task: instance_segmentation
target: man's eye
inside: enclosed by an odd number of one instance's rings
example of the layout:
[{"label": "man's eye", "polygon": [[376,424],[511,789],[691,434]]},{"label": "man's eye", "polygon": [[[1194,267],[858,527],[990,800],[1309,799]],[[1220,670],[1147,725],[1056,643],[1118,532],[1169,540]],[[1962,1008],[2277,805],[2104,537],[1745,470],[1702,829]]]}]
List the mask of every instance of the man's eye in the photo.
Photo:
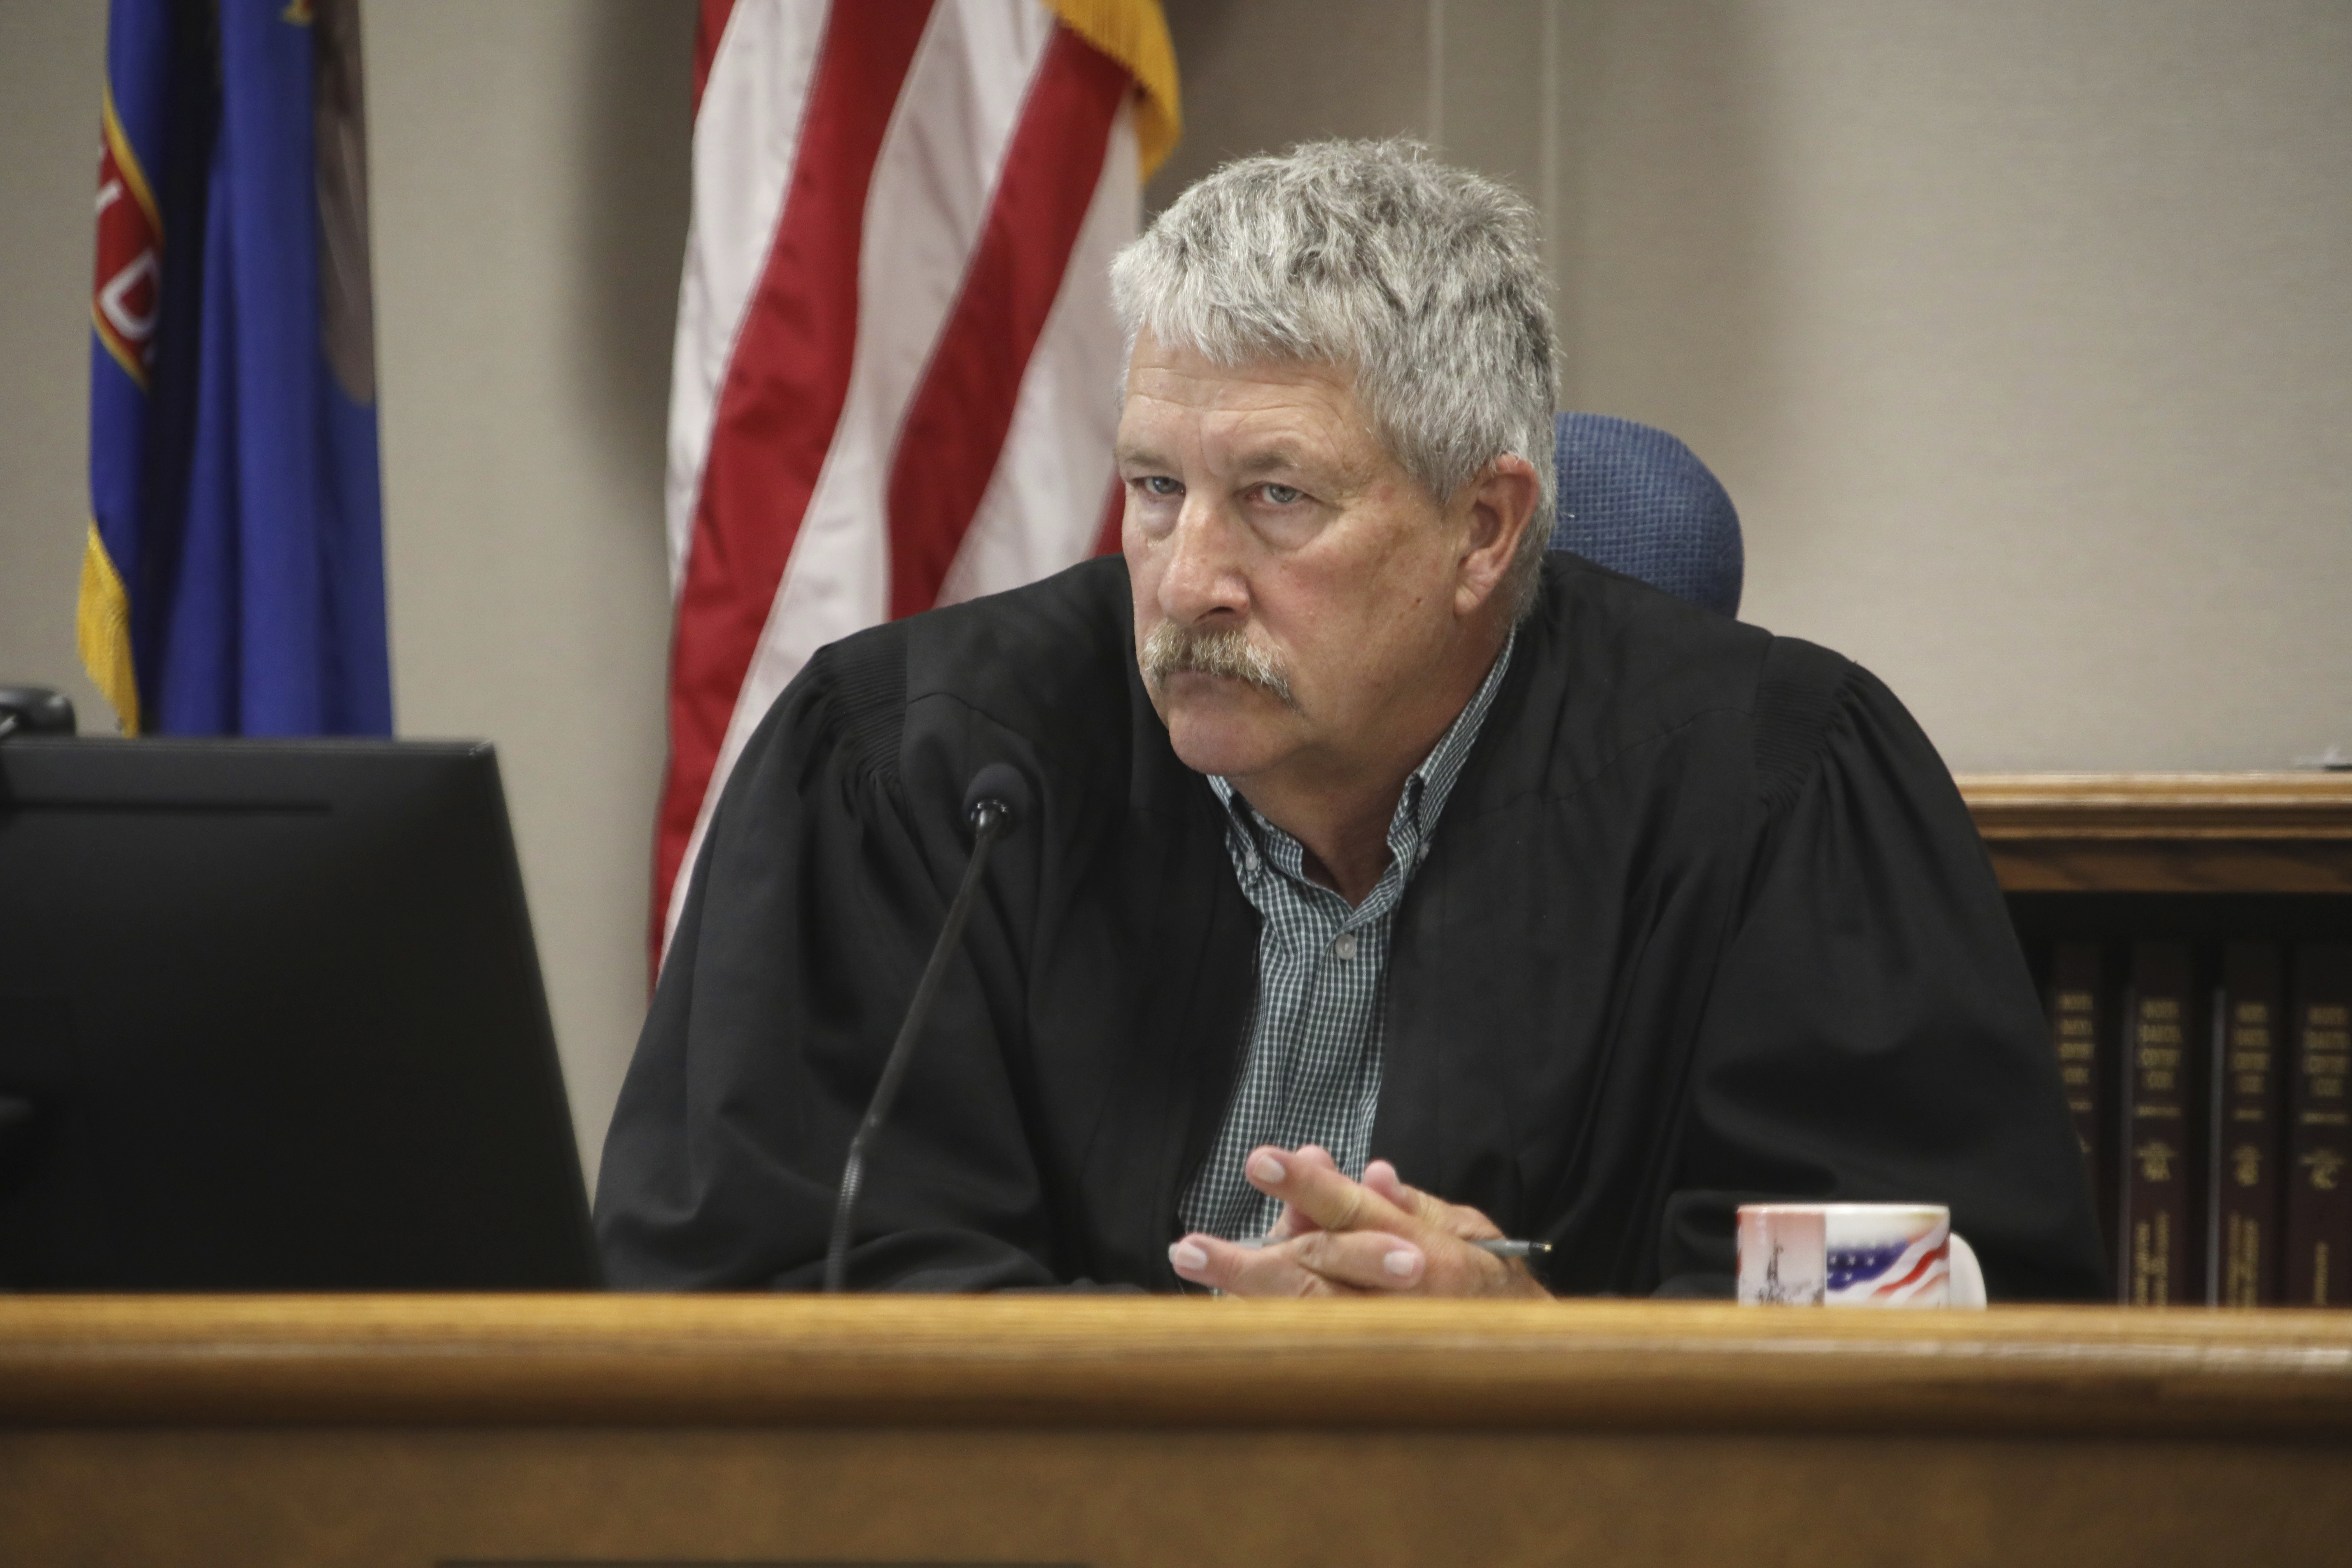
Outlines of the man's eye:
[{"label": "man's eye", "polygon": [[1276,506],[1287,506],[1302,499],[1303,492],[1295,488],[1280,484],[1269,483],[1262,486],[1262,494],[1267,502]]},{"label": "man's eye", "polygon": [[1184,492],[1181,483],[1168,476],[1150,475],[1143,477],[1135,482],[1149,495],[1164,499],[1181,496]]}]

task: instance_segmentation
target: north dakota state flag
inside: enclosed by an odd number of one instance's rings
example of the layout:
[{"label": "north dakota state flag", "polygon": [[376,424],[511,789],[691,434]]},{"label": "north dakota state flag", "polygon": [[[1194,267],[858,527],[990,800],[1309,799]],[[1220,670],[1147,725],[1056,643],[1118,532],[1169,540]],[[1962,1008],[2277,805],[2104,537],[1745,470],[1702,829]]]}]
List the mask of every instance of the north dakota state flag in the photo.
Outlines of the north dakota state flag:
[{"label": "north dakota state flag", "polygon": [[80,655],[129,733],[383,734],[391,732],[357,0],[112,0],[109,24],[92,314],[91,521],[78,609]]}]

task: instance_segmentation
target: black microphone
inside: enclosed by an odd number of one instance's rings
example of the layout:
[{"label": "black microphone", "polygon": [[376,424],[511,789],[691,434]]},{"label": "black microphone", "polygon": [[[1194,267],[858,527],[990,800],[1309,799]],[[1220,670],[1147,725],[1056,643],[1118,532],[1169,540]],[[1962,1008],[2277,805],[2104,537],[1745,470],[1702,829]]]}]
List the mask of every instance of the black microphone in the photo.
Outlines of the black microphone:
[{"label": "black microphone", "polygon": [[1030,788],[1023,774],[1008,763],[997,763],[982,767],[964,793],[963,810],[976,835],[971,857],[864,1117],[851,1141],[845,1163],[826,1253],[824,1289],[837,1294],[845,1289],[847,1258],[867,1144],[886,1119],[906,1073],[913,1044],[927,1019],[971,911],[987,862],[996,841],[1031,810]]}]

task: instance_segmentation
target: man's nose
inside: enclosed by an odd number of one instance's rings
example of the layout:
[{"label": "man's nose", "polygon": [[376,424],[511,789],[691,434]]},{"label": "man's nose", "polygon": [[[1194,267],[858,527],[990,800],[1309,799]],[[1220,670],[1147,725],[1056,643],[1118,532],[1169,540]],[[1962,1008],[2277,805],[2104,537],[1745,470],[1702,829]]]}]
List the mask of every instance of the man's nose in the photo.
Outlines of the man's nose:
[{"label": "man's nose", "polygon": [[1217,611],[1245,612],[1248,606],[1246,577],[1242,569],[1240,535],[1235,521],[1213,500],[1195,492],[1187,495],[1170,540],[1170,552],[1159,583],[1160,609],[1170,619],[1181,625],[1191,625]]}]

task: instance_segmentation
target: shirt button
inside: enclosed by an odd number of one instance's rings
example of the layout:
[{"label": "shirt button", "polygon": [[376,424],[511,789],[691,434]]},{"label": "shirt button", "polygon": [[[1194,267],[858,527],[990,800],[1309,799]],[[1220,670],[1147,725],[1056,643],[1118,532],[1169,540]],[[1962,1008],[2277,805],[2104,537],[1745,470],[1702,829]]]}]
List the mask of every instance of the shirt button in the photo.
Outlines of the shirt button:
[{"label": "shirt button", "polygon": [[1352,961],[1357,950],[1357,938],[1353,933],[1340,934],[1332,944],[1332,950],[1335,956],[1341,961]]}]

